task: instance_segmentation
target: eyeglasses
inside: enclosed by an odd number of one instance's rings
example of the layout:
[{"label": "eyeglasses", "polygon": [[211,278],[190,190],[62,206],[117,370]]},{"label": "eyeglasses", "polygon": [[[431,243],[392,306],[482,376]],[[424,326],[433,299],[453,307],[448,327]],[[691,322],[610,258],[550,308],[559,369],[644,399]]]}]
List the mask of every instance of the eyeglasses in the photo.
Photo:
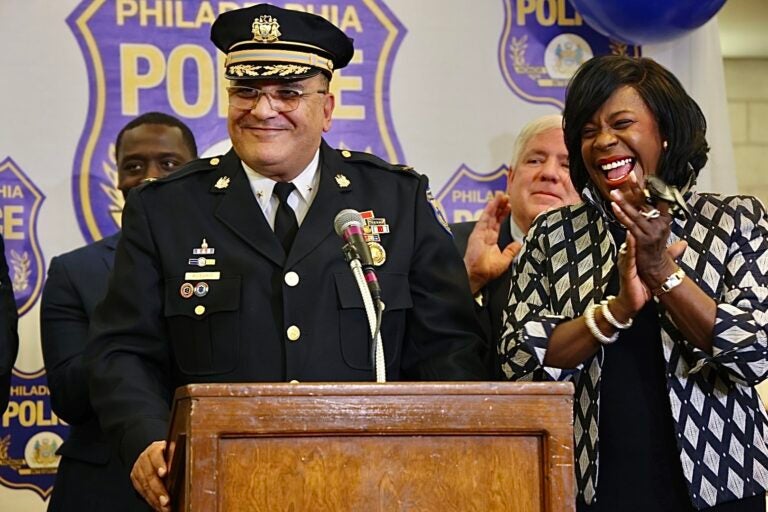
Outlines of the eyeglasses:
[{"label": "eyeglasses", "polygon": [[305,91],[287,88],[271,90],[267,91],[255,88],[243,86],[232,86],[227,88],[229,95],[229,102],[232,107],[243,110],[252,110],[257,106],[262,96],[266,97],[271,109],[280,113],[293,111],[297,109],[302,98],[312,94],[327,94],[327,90]]}]

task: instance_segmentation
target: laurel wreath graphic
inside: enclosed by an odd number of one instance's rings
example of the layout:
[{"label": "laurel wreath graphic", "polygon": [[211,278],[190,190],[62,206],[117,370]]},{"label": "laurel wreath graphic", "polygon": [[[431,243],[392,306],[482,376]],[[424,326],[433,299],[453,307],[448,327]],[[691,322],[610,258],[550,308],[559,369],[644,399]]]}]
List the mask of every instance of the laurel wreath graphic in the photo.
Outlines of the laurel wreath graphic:
[{"label": "laurel wreath graphic", "polygon": [[309,66],[303,66],[294,64],[262,65],[239,64],[228,67],[228,71],[240,77],[247,76],[273,76],[271,75],[286,76],[292,74],[299,74],[307,72],[310,68]]},{"label": "laurel wreath graphic", "polygon": [[511,53],[515,67],[527,65],[525,61],[525,52],[527,49],[527,35],[522,36],[524,37],[518,38],[513,37],[510,46]]},{"label": "laurel wreath graphic", "polygon": [[111,143],[108,150],[108,160],[102,161],[102,169],[106,179],[106,183],[101,183],[101,190],[106,195],[109,202],[108,211],[117,227],[121,227],[121,219],[124,202],[123,194],[117,188],[117,181],[118,177],[114,143]]},{"label": "laurel wreath graphic", "polygon": [[11,264],[13,268],[13,279],[12,284],[14,292],[22,292],[28,289],[29,285],[29,278],[31,273],[30,266],[31,265],[29,255],[27,251],[20,253],[12,249],[11,252]]},{"label": "laurel wreath graphic", "polygon": [[519,38],[513,37],[510,46],[510,53],[514,65],[514,69],[517,74],[525,75],[534,80],[539,79],[542,75],[546,75],[547,71],[544,66],[532,66],[527,63],[525,55],[528,45],[528,38],[527,34]]},{"label": "laurel wreath graphic", "polygon": [[23,459],[14,459],[10,458],[9,454],[9,450],[11,438],[10,433],[4,437],[0,439],[0,466],[8,466],[16,470],[24,466],[26,461]]}]

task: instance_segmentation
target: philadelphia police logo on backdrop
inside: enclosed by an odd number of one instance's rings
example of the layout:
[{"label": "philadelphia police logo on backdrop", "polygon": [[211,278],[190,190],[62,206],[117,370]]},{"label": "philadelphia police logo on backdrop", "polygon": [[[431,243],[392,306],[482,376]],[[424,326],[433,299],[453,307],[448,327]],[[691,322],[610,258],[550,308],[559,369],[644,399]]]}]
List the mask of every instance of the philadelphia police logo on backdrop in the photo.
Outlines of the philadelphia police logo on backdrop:
[{"label": "philadelphia police logo on backdrop", "polygon": [[567,0],[504,0],[505,18],[503,32],[499,46],[499,63],[505,82],[516,95],[529,102],[551,104],[562,109],[567,82],[581,64],[595,55],[616,54],[640,55],[640,47],[612,41],[589,27]]},{"label": "philadelphia police logo on backdrop", "polygon": [[43,279],[45,273],[43,259],[37,234],[37,218],[42,203],[45,198],[43,194],[12,159],[6,158],[0,165],[0,230],[5,242],[5,255],[9,268],[9,275],[12,285],[18,311],[20,316],[26,313],[36,302],[41,292]]},{"label": "philadelphia police logo on backdrop", "polygon": [[44,370],[33,373],[25,373],[14,368],[12,376],[8,409],[3,413],[0,425],[0,484],[12,488],[33,490],[43,499],[47,499],[52,490],[59,459],[55,452],[62,444],[68,428],[52,411],[50,403],[50,394],[46,382]]},{"label": "philadelphia police logo on backdrop", "polygon": [[[226,152],[230,148],[226,126],[227,104],[226,81],[223,77],[223,56],[209,40],[210,27],[220,12],[253,5],[249,2],[202,0],[88,0],[80,3],[67,20],[78,41],[88,68],[90,96],[88,117],[75,156],[72,186],[81,231],[87,241],[98,240],[118,230],[123,197],[115,191],[116,173],[114,142],[119,130],[135,116],[151,111],[160,111],[182,118],[190,127],[204,153]],[[304,3],[281,0],[272,3],[285,8],[310,12],[325,17],[355,40],[356,51],[349,66],[336,72],[330,88],[336,97],[333,128],[326,138],[332,146],[368,151],[394,162],[403,162],[402,150],[394,132],[389,103],[389,87],[391,67],[406,30],[381,0],[338,0],[333,3]]]},{"label": "philadelphia police logo on backdrop", "polygon": [[447,181],[437,195],[436,198],[442,209],[447,220],[451,224],[461,222],[473,221],[478,219],[487,202],[493,197],[496,191],[505,191],[508,171],[508,167],[504,165],[489,173],[481,174],[462,164]]}]

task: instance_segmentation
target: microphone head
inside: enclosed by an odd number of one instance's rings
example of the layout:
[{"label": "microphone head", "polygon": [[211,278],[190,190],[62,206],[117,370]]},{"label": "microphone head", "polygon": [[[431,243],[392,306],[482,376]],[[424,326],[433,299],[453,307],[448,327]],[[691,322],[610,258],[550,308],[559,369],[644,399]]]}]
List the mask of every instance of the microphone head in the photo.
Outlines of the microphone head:
[{"label": "microphone head", "polygon": [[342,236],[348,227],[355,226],[362,228],[363,224],[363,219],[359,212],[353,209],[344,209],[337,214],[334,220],[334,229],[338,236]]}]

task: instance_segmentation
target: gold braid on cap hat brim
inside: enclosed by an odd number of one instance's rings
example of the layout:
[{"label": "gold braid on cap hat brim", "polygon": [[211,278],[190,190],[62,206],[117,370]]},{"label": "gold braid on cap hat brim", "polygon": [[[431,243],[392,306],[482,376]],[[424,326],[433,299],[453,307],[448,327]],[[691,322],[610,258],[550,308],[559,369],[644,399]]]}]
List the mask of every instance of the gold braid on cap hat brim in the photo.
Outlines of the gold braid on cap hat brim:
[{"label": "gold braid on cap hat brim", "polygon": [[[228,74],[235,74],[242,76],[236,71],[247,72],[247,76],[264,76],[260,69],[272,68],[270,70],[280,67],[286,70],[288,65],[294,67],[298,71],[288,71],[283,75],[304,73],[312,67],[327,71],[332,73],[334,68],[333,61],[312,53],[287,50],[267,49],[249,49],[231,52],[227,56],[225,63]],[[297,68],[307,68],[301,71]],[[271,63],[269,65],[259,63]]]},{"label": "gold braid on cap hat brim", "polygon": [[226,74],[230,79],[241,78],[257,78],[272,77],[276,76],[281,77],[304,74],[313,69],[309,66],[301,66],[290,64],[266,65],[239,64],[230,66],[226,70]]}]

